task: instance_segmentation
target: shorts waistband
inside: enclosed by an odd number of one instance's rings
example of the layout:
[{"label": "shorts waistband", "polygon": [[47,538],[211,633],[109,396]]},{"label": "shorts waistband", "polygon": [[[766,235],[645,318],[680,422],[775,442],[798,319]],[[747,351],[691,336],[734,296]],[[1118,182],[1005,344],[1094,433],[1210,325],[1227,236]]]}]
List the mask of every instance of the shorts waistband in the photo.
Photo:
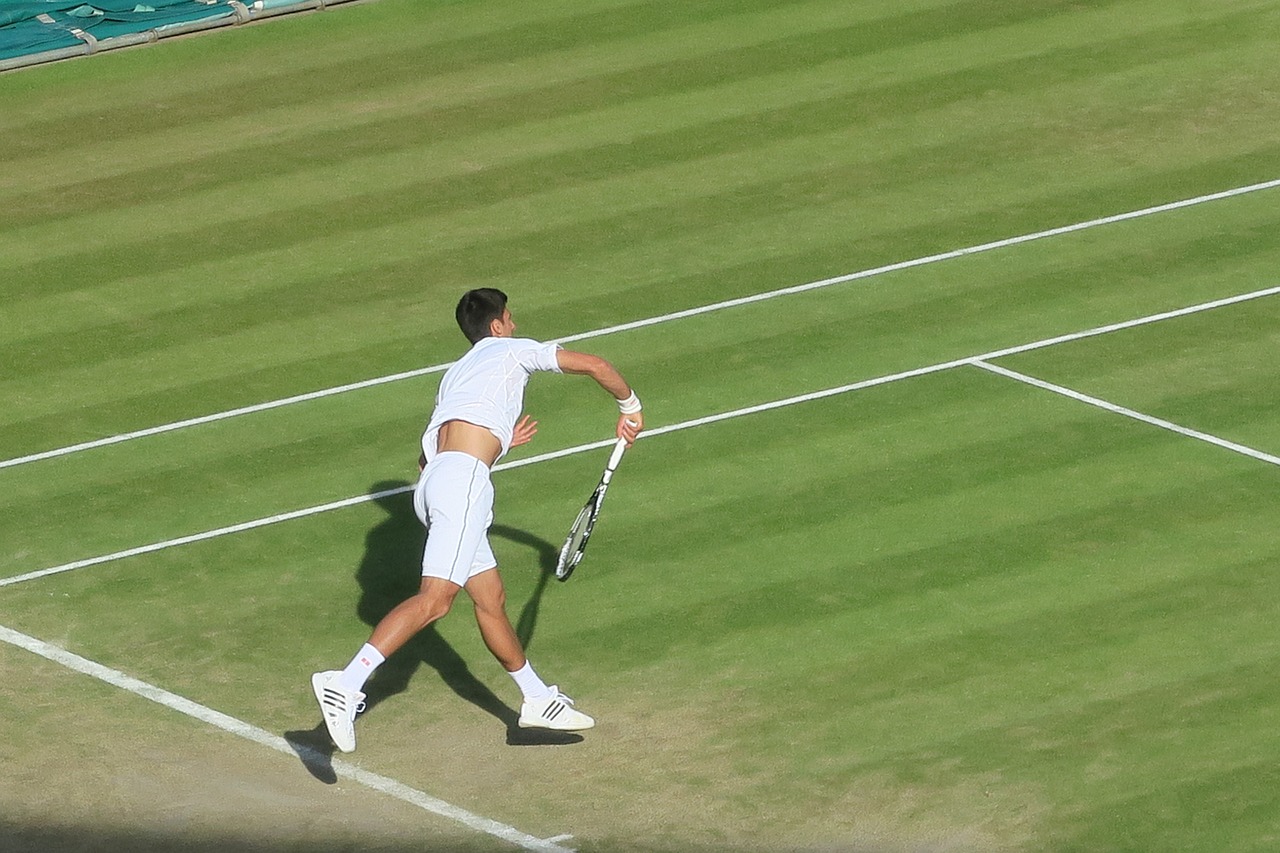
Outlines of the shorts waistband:
[{"label": "shorts waistband", "polygon": [[461,460],[465,460],[482,468],[487,472],[491,472],[490,466],[481,459],[463,451],[451,450],[437,452],[429,465],[441,461],[456,459]]}]

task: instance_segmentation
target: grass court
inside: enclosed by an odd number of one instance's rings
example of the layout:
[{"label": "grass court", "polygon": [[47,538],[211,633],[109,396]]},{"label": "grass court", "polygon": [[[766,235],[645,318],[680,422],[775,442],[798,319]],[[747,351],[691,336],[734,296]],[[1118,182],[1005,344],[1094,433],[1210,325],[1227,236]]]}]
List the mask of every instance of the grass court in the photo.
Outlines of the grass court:
[{"label": "grass court", "polygon": [[[1266,851],[1280,844],[1279,618],[1280,270],[1280,9],[1266,0],[780,0],[493,2],[379,0],[0,76],[0,764],[0,850],[407,850],[746,851]],[[599,720],[583,737],[529,738],[513,728],[519,693],[482,646],[465,601],[383,667],[352,756],[331,756],[307,682],[311,671],[342,666],[380,616],[416,587],[421,533],[406,495],[440,370],[466,348],[451,315],[460,292],[481,285],[507,290],[520,332],[611,358],[643,398],[649,431],[622,462],[585,561],[565,585],[547,576],[567,527],[599,475],[616,412],[589,379],[535,376],[526,402],[541,431],[498,470],[494,541],[517,625],[536,667]]]}]

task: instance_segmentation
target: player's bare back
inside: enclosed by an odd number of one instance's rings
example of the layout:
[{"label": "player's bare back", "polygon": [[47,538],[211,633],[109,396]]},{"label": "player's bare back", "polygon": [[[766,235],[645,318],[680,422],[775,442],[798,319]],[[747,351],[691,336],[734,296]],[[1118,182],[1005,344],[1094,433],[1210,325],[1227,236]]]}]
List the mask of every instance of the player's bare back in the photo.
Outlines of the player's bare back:
[{"label": "player's bare back", "polygon": [[437,436],[437,447],[439,452],[452,451],[462,452],[480,460],[491,468],[502,452],[501,441],[487,428],[461,420],[451,420],[441,426]]}]

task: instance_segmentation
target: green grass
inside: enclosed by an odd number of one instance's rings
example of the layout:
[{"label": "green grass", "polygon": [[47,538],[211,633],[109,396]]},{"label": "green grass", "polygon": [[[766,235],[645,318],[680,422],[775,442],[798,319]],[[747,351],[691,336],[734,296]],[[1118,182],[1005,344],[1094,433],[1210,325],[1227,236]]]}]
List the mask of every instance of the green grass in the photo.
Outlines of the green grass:
[{"label": "green grass", "polygon": [[[1278,12],[1267,2],[938,2],[489,3],[381,1],[5,75],[0,94],[0,455],[7,458],[451,360],[463,350],[451,306],[467,286],[506,288],[521,332],[546,339],[1280,178]],[[588,453],[498,473],[496,548],[531,658],[601,720],[580,744],[522,749],[505,741],[512,686],[487,655],[463,607],[387,665],[380,702],[361,721],[357,764],[543,838],[571,831],[578,850],[799,849],[1081,851],[1261,851],[1275,847],[1276,618],[1275,467],[965,365],[851,393],[647,438],[624,461],[587,561],[569,585],[546,583],[545,566],[603,459]],[[1280,226],[1274,189],[582,341],[623,368],[656,428],[1276,286]],[[0,622],[280,735],[315,727],[306,674],[343,663],[380,615],[413,588],[421,532],[402,496],[0,588]],[[437,374],[0,470],[0,577],[14,575],[409,483]],[[1006,357],[1000,365],[1277,455],[1276,297]],[[37,722],[0,751],[25,769],[53,749],[90,761],[91,739],[57,737],[77,702],[92,726],[104,687],[24,663],[0,691],[0,708],[37,694]],[[610,403],[587,382],[535,377],[526,401],[542,432],[512,459],[604,438]],[[117,696],[110,725],[143,752],[177,736],[213,753],[203,726]],[[75,819],[16,791],[2,800],[26,831]],[[287,759],[235,747],[285,790]],[[65,784],[64,772],[28,769],[24,791]]]}]

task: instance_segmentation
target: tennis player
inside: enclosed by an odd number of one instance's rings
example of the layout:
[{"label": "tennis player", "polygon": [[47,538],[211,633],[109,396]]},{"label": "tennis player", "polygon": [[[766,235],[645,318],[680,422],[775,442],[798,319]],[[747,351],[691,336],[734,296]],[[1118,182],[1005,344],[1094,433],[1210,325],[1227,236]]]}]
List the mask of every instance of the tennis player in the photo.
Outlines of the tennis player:
[{"label": "tennis player", "polygon": [[505,591],[487,535],[495,499],[489,471],[511,446],[532,438],[532,425],[520,420],[525,386],[533,373],[541,371],[588,375],[615,398],[620,410],[615,434],[631,444],[643,427],[643,411],[632,388],[606,359],[514,336],[516,328],[504,292],[484,287],[464,294],[456,309],[457,322],[473,347],[443,375],[432,416],[422,438],[422,471],[413,495],[415,512],[428,529],[419,592],[389,612],[345,669],[319,672],[312,676],[313,691],[334,744],[344,753],[355,749],[354,719],[364,706],[363,686],[379,665],[421,630],[448,613],[459,590],[465,589],[473,602],[478,625],[485,644],[524,694],[518,725],[564,731],[588,730],[595,720],[572,707],[574,702],[554,685],[548,686],[532,668],[505,610]]}]

